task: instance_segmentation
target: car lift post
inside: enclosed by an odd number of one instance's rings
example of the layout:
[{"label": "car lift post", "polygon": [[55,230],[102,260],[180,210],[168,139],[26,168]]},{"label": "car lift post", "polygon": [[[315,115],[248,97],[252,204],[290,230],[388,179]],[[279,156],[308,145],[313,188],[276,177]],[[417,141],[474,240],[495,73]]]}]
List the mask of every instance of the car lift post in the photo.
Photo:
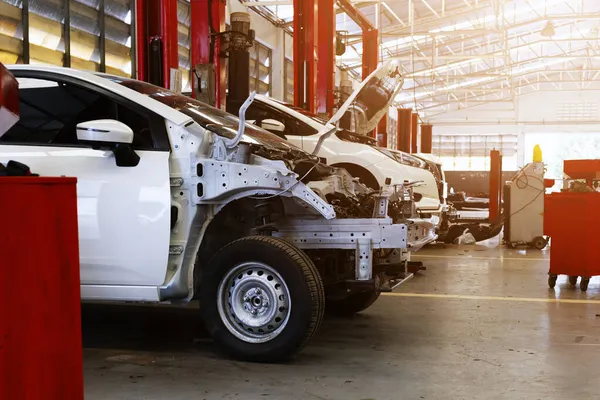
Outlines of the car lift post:
[{"label": "car lift post", "polygon": [[178,58],[177,3],[169,0],[136,0],[136,23],[137,79],[159,84],[166,88],[174,89],[172,80],[173,76],[172,70],[178,70],[179,65]]},{"label": "car lift post", "polygon": [[499,151],[494,149],[490,153],[490,187],[489,210],[489,221],[493,223],[500,217],[501,198],[503,185],[502,184],[502,157]]},{"label": "car lift post", "polygon": [[316,111],[316,94],[317,60],[316,56],[318,49],[314,39],[319,37],[318,26],[318,9],[317,0],[294,0],[294,17],[293,21],[294,41],[293,49],[294,53],[294,101],[295,105],[313,113]]},{"label": "car lift post", "polygon": [[[362,54],[362,80],[366,79],[372,72],[376,70],[378,65],[379,37],[379,31],[363,13],[349,0],[337,0],[338,5],[362,30],[363,53]],[[377,132],[384,132],[388,122],[381,122],[377,129],[372,132],[372,137],[377,138]],[[385,141],[382,140],[384,146],[387,145],[387,135],[385,135]],[[384,116],[382,121],[388,117]]]},{"label": "car lift post", "polygon": [[[225,31],[226,3],[222,0],[191,0],[190,5],[191,20],[190,25],[192,77],[193,83],[193,96],[224,110],[226,103],[226,64],[221,49],[221,37],[217,35]],[[199,85],[202,80],[210,92],[200,95]]]},{"label": "car lift post", "polygon": [[397,126],[397,150],[405,152],[410,153],[411,149],[411,136],[412,130],[411,126],[412,122],[412,109],[408,108],[397,108],[398,115]]},{"label": "car lift post", "polygon": [[421,147],[420,152],[426,154],[432,154],[432,141],[433,143],[432,130],[433,126],[429,124],[421,124]]},{"label": "car lift post", "polygon": [[318,17],[319,26],[318,33],[318,68],[316,92],[316,111],[318,114],[331,116],[334,106],[335,63],[336,32],[335,29],[336,25],[335,0],[319,0]]}]

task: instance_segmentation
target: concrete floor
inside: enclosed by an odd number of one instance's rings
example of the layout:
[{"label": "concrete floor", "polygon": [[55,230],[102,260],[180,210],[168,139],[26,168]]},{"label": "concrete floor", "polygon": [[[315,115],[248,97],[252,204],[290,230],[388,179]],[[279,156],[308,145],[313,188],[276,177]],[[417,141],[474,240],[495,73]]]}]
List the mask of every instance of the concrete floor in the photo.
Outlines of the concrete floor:
[{"label": "concrete floor", "polygon": [[560,277],[555,291],[547,288],[548,251],[493,249],[484,245],[424,249],[417,258],[425,262],[427,270],[393,293],[382,297],[371,309],[351,319],[327,319],[319,335],[293,362],[281,365],[259,365],[222,359],[212,352],[210,340],[204,337],[195,309],[183,309],[86,305],[84,309],[84,359],[86,400],[116,399],[329,399],[352,400],[416,399],[465,400],[486,399],[535,400],[599,398],[600,386],[596,371],[600,362],[600,278],[593,278],[587,293],[569,287],[565,277]]}]

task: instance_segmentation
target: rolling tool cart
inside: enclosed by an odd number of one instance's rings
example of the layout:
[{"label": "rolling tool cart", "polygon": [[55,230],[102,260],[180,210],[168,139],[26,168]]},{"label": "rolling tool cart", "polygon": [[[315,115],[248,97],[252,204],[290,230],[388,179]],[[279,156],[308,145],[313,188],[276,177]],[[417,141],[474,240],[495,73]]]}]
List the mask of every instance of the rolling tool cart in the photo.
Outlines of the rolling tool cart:
[{"label": "rolling tool cart", "polygon": [[[45,178],[34,176],[24,164],[0,159],[0,287],[0,394],[0,399],[63,400],[83,400],[83,382],[77,209],[76,178]],[[18,85],[13,76],[0,63],[0,138],[18,121]]]},{"label": "rolling tool cart", "polygon": [[[548,283],[551,288],[555,287],[558,275],[567,275],[572,286],[576,286],[578,277],[582,277],[579,286],[582,291],[586,291],[591,277],[600,275],[600,264],[597,257],[600,246],[600,237],[597,230],[600,225],[600,193],[591,190],[587,192],[569,192],[553,193],[545,196],[544,229],[545,234],[551,237],[550,264]],[[573,161],[565,160],[564,165],[564,172],[572,179],[585,179],[587,184],[591,189],[592,181],[600,178],[600,160],[579,160]]]}]

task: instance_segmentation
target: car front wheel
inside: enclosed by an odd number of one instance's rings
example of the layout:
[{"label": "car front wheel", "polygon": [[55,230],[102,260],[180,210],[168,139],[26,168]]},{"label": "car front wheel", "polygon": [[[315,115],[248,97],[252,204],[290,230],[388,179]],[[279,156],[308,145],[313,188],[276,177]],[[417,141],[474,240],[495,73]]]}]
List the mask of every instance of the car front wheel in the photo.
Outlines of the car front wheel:
[{"label": "car front wheel", "polygon": [[222,248],[203,271],[199,289],[200,308],[206,325],[216,345],[222,352],[236,359],[259,362],[273,362],[285,360],[303,348],[311,339],[320,326],[324,314],[325,299],[322,280],[313,263],[304,252],[282,239],[266,236],[250,236],[235,241]]}]

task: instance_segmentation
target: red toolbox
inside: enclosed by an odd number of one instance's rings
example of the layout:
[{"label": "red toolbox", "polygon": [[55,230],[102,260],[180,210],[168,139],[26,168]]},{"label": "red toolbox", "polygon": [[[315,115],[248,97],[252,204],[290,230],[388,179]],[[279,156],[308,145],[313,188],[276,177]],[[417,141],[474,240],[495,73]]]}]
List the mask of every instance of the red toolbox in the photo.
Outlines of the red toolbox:
[{"label": "red toolbox", "polygon": [[0,184],[0,399],[13,400],[83,400],[82,342],[81,335],[79,263],[77,217],[76,178],[2,177]]},{"label": "red toolbox", "polygon": [[568,275],[571,285],[576,285],[577,279],[581,276],[580,289],[586,291],[590,278],[600,274],[600,264],[598,260],[598,251],[600,247],[600,236],[598,232],[600,225],[600,193],[596,192],[582,193],[572,192],[546,194],[544,210],[544,234],[551,237],[550,260],[550,267],[548,283],[551,288],[555,286],[558,275]]}]

